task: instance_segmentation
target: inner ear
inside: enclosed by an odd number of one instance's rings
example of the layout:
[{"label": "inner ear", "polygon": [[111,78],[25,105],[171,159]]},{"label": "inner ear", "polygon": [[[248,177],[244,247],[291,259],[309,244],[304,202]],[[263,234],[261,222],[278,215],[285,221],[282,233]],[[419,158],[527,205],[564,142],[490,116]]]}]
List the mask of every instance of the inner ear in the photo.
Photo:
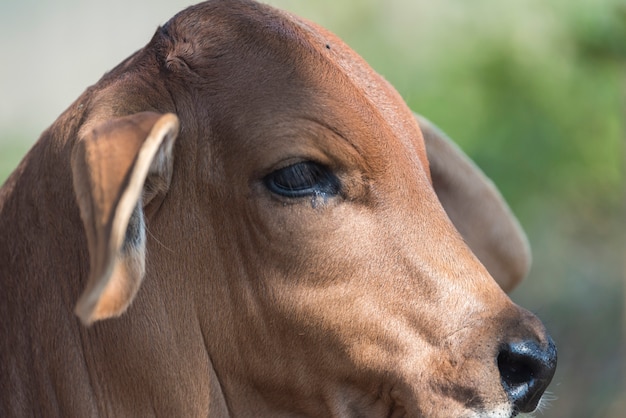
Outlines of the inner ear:
[{"label": "inner ear", "polygon": [[531,262],[530,250],[526,236],[513,213],[491,180],[464,154],[462,150],[434,125],[420,115],[415,115],[423,134],[434,188],[437,195],[448,216],[471,249],[504,291],[509,292],[527,275]]},{"label": "inner ear", "polygon": [[91,129],[75,146],[72,153],[72,168],[74,187],[87,237],[90,260],[90,272],[85,289],[76,305],[76,313],[85,324],[122,314],[130,304],[138,291],[145,272],[145,221],[143,206],[159,194],[166,193],[170,183],[173,167],[173,144],[179,129],[178,117],[171,114],[164,115],[152,112],[144,112],[106,121]]}]

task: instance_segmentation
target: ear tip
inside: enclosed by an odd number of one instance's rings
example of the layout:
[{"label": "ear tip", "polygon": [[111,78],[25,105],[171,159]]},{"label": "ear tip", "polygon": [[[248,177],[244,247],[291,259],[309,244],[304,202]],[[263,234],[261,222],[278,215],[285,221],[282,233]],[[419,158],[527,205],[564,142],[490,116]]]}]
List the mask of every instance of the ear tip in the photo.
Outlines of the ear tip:
[{"label": "ear tip", "polygon": [[501,285],[502,289],[507,293],[513,290],[528,277],[532,266],[532,252],[527,238],[523,231],[520,229],[517,236],[520,241],[515,245],[513,250],[505,257],[504,255],[502,259],[508,259],[507,267],[501,271],[501,275],[498,281]]},{"label": "ear tip", "polygon": [[111,309],[108,307],[102,305],[102,303],[88,301],[85,294],[79,300],[76,305],[74,312],[78,317],[84,326],[89,327],[94,323],[101,320],[117,317],[121,315],[125,312],[127,306],[120,309]]},{"label": "ear tip", "polygon": [[169,112],[162,115],[164,116],[161,117],[162,121],[163,119],[177,123],[179,123],[179,119],[178,116],[174,113]]},{"label": "ear tip", "polygon": [[527,277],[531,269],[533,261],[532,251],[529,239],[516,216],[511,211],[510,215],[512,224],[515,231],[514,235],[518,241],[515,252],[517,260],[517,274],[519,278],[516,283],[521,282],[526,277]]},{"label": "ear tip", "polygon": [[172,113],[164,113],[166,114],[159,115],[157,120],[153,124],[150,135],[160,139],[160,143],[168,150],[169,154],[173,145],[180,131],[180,120],[176,114]]},{"label": "ear tip", "polygon": [[157,124],[164,126],[169,130],[170,134],[174,137],[178,134],[180,127],[180,119],[176,114],[172,113],[165,113],[158,120]]},{"label": "ear tip", "polygon": [[107,314],[101,309],[97,292],[91,291],[92,292],[87,291],[82,294],[76,305],[74,312],[78,317],[83,325],[87,327],[100,320],[109,318],[116,315]]},{"label": "ear tip", "polygon": [[89,327],[99,319],[94,317],[94,312],[95,304],[86,302],[84,294],[78,301],[74,310],[75,315],[79,318],[81,322],[84,326]]}]

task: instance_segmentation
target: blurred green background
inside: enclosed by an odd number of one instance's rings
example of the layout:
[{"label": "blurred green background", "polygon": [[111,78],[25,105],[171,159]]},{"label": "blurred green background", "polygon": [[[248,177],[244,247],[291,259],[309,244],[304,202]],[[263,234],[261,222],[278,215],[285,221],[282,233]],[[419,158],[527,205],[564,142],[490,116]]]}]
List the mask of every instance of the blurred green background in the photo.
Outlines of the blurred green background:
[{"label": "blurred green background", "polygon": [[[549,408],[536,415],[551,417],[625,417],[624,351],[625,212],[626,192],[624,172],[626,129],[626,2],[622,0],[439,0],[343,0],[272,0],[274,4],[324,25],[339,35],[397,88],[412,108],[434,121],[466,150],[501,189],[529,235],[535,262],[529,278],[511,295],[515,301],[541,316],[559,347],[559,368],[550,389],[553,399]],[[152,0],[99,2],[70,0],[4,0],[0,5],[0,48],[3,52],[3,63],[0,67],[0,183],[10,173],[36,138],[81,92],[105,72],[149,40],[155,28],[189,3],[181,1]]]}]

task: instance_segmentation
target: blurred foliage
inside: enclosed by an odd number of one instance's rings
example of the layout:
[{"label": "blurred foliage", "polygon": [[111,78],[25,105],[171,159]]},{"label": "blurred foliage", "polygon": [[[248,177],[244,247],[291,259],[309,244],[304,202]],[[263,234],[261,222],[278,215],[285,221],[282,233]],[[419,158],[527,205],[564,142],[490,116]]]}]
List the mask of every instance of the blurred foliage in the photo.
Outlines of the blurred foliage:
[{"label": "blurred foliage", "polygon": [[[498,185],[528,232],[534,254],[534,266],[529,278],[511,295],[516,302],[538,313],[551,332],[559,348],[559,368],[551,389],[555,399],[543,415],[553,417],[623,417],[626,406],[624,391],[624,329],[625,207],[624,167],[626,131],[626,3],[622,0],[528,0],[510,3],[496,0],[446,1],[368,0],[303,2],[294,0],[267,0],[328,27],[347,42],[396,87],[414,110],[424,114],[452,136]],[[0,142],[0,180],[17,162],[17,154],[26,148]]]}]

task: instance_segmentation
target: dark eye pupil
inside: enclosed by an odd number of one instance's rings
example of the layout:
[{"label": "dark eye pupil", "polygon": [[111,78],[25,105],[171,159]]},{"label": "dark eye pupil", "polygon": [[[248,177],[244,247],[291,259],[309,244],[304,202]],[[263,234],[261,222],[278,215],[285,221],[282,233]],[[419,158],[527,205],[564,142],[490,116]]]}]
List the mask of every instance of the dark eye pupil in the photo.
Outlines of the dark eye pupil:
[{"label": "dark eye pupil", "polygon": [[319,164],[308,161],[295,164],[275,171],[266,176],[263,181],[270,191],[283,196],[290,197],[299,197],[319,194],[322,195],[336,195],[339,190],[339,181],[329,169]]}]

